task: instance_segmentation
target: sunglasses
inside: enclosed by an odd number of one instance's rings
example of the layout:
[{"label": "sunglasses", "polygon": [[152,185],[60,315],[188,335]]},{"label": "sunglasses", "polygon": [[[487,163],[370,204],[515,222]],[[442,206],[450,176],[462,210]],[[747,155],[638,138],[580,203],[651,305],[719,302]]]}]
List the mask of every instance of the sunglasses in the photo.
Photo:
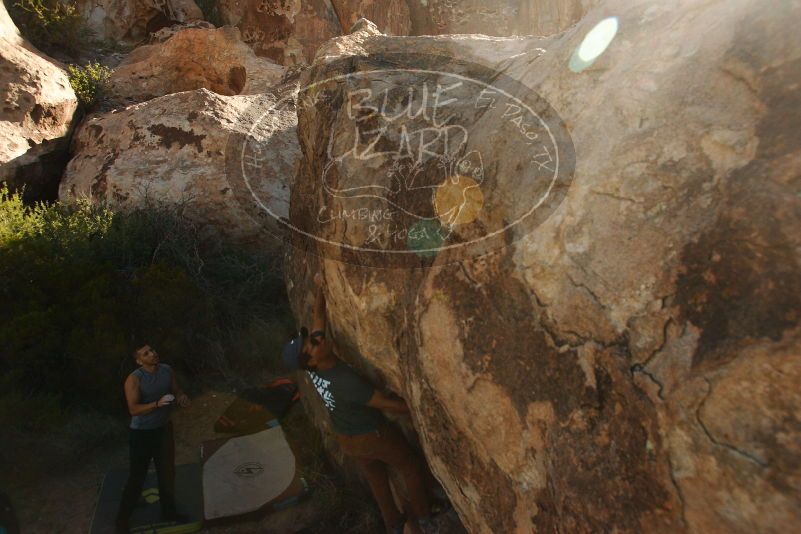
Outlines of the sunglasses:
[{"label": "sunglasses", "polygon": [[320,344],[319,338],[325,338],[325,333],[321,331],[316,331],[313,333],[311,335],[306,327],[301,327],[299,333],[304,339],[308,337],[310,342],[314,347]]},{"label": "sunglasses", "polygon": [[310,335],[309,340],[312,345],[315,346],[319,345],[322,342],[317,338],[324,338],[325,334],[322,332],[318,331]]}]

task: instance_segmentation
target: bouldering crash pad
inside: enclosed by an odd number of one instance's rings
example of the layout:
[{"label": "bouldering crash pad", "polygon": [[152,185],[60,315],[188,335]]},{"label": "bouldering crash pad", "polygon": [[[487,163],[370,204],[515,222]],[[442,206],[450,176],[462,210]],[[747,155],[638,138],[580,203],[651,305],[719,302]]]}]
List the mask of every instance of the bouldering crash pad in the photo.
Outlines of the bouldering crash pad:
[{"label": "bouldering crash pad", "polygon": [[204,517],[207,521],[250,514],[257,515],[289,506],[299,501],[308,491],[308,486],[297,470],[296,459],[280,426],[252,434],[204,442],[202,446]]},{"label": "bouldering crash pad", "polygon": [[[183,523],[172,522],[162,520],[156,473],[151,469],[146,478],[139,501],[129,521],[130,532],[137,534],[184,534],[199,531],[202,527],[203,515],[202,511],[203,501],[201,493],[201,479],[202,469],[200,464],[176,465],[175,492],[178,512],[186,516],[187,521]],[[90,534],[106,534],[113,532],[116,515],[128,474],[127,468],[111,469],[104,477],[90,529]]]}]

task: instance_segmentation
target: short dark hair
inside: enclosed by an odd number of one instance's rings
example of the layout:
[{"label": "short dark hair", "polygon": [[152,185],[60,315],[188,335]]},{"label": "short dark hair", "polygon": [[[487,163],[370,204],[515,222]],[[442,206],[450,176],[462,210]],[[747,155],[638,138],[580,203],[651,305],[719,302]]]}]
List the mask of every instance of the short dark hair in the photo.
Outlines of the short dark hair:
[{"label": "short dark hair", "polygon": [[133,349],[132,353],[132,357],[135,363],[137,359],[139,354],[139,353],[144,347],[149,345],[146,343],[139,343],[134,345],[135,348]]}]

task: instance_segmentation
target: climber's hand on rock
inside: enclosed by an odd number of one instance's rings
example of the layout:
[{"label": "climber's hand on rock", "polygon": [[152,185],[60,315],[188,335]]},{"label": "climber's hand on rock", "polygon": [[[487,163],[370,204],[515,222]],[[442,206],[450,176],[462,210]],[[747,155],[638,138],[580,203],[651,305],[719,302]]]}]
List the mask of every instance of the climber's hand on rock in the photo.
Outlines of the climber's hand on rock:
[{"label": "climber's hand on rock", "polygon": [[322,287],[323,281],[322,275],[319,271],[314,276],[314,282],[317,287]]}]

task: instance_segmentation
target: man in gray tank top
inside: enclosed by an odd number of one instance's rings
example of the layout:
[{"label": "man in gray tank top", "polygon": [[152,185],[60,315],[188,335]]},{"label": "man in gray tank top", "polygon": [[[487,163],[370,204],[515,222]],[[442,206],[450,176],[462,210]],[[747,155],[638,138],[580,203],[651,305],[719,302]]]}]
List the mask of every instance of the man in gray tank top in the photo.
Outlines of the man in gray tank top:
[{"label": "man in gray tank top", "polygon": [[134,358],[139,367],[127,377],[124,388],[128,409],[132,417],[129,432],[130,460],[129,477],[123,493],[117,515],[116,526],[117,533],[129,532],[128,521],[138,501],[152,458],[156,469],[162,513],[165,520],[179,520],[183,517],[176,513],[174,493],[174,447],[173,432],[170,415],[174,401],[184,408],[190,405],[189,399],[179,388],[173,371],[168,365],[160,363],[158,354],[147,344],[134,351]]}]

